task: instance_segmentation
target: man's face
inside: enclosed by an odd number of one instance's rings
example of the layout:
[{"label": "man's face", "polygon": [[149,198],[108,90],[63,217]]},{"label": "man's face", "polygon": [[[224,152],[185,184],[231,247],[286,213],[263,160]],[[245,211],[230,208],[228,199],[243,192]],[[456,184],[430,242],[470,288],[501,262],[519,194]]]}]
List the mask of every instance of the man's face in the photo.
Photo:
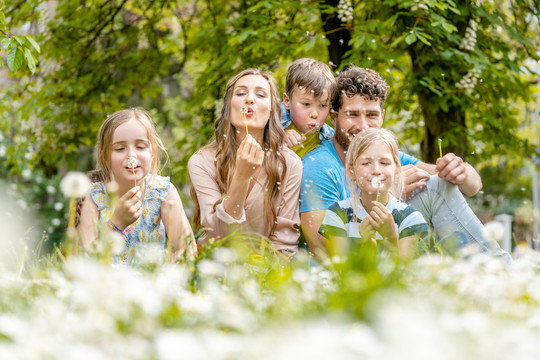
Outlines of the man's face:
[{"label": "man's face", "polygon": [[378,100],[366,100],[361,94],[356,94],[352,98],[342,94],[342,104],[339,110],[331,113],[332,122],[335,128],[335,141],[345,150],[347,150],[351,140],[359,132],[368,128],[379,128],[382,126],[384,113],[381,109],[380,104]]}]

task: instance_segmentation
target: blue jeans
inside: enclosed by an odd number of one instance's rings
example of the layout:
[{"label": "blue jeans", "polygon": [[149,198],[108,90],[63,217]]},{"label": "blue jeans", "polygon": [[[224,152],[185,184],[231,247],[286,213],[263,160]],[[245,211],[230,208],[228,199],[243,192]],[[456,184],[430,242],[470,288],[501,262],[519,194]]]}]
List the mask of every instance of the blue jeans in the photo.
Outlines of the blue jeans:
[{"label": "blue jeans", "polygon": [[435,231],[436,241],[447,238],[452,237],[454,233],[459,232],[465,235],[469,244],[475,244],[483,251],[502,258],[508,262],[512,261],[511,256],[499,246],[497,242],[484,236],[484,226],[477,217],[469,206],[464,196],[456,185],[448,182],[440,178],[436,175],[432,175],[428,181],[426,186],[412,193],[406,201],[410,205],[421,213],[429,224],[431,229]]}]

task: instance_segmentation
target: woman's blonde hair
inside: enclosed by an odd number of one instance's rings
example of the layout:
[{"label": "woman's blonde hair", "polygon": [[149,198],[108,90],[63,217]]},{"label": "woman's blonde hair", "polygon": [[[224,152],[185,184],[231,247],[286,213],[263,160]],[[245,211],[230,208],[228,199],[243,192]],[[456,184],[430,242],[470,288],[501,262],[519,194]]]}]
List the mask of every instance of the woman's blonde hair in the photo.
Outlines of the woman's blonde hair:
[{"label": "woman's blonde hair", "polygon": [[392,154],[392,158],[396,166],[396,172],[393,184],[390,189],[391,194],[400,200],[404,187],[398,148],[397,139],[395,135],[389,130],[378,128],[368,128],[358,133],[351,142],[347,151],[345,163],[346,176],[353,207],[356,215],[356,205],[360,203],[361,197],[361,190],[355,181],[351,181],[349,173],[354,170],[354,166],[359,157],[371,146],[378,143],[386,145]]},{"label": "woman's blonde hair", "polygon": [[[267,175],[267,183],[262,185],[267,189],[264,198],[264,209],[271,209],[266,214],[265,223],[270,235],[274,233],[276,227],[275,223],[277,219],[277,208],[273,205],[282,191],[280,185],[287,171],[286,161],[281,151],[284,132],[280,120],[280,103],[275,81],[269,73],[254,68],[250,68],[242,71],[228,81],[225,93],[223,106],[220,115],[215,122],[215,140],[205,147],[214,149],[216,154],[214,163],[217,170],[217,181],[222,195],[227,193],[235,169],[236,153],[240,143],[236,135],[237,131],[231,121],[231,104],[234,88],[238,80],[245,76],[256,75],[263,77],[269,83],[271,100],[271,110],[270,117],[264,129],[262,146],[265,154],[262,166]],[[193,187],[191,193],[195,206],[193,220],[195,230],[202,227],[199,203]],[[222,201],[224,196],[214,203],[214,210]]]},{"label": "woman's blonde hair", "polygon": [[151,173],[159,173],[161,166],[161,161],[159,151],[160,149],[168,159],[167,152],[156,130],[155,124],[151,116],[146,110],[131,108],[132,109],[120,110],[108,116],[99,129],[95,151],[96,165],[96,169],[89,174],[92,181],[98,181],[109,182],[113,180],[111,161],[112,143],[115,130],[124,123],[132,119],[137,120],[146,130],[153,157],[151,171]]}]

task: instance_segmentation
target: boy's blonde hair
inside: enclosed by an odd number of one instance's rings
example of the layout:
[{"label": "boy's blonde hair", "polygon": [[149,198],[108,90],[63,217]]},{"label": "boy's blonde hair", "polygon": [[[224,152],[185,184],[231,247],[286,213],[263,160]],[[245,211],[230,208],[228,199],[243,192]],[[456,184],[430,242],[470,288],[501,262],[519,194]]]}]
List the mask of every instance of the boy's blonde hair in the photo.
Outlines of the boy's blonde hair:
[{"label": "boy's blonde hair", "polygon": [[132,119],[137,120],[146,129],[151,148],[153,158],[152,162],[151,173],[158,173],[161,166],[161,161],[158,150],[160,150],[168,157],[166,150],[156,130],[155,124],[151,116],[147,111],[139,109],[131,108],[132,109],[120,110],[108,116],[99,129],[95,151],[96,165],[96,170],[90,173],[90,177],[92,181],[98,181],[109,182],[113,180],[111,162],[112,143],[115,130],[124,123]]},{"label": "boy's blonde hair", "polygon": [[354,169],[354,165],[360,156],[371,146],[377,143],[386,145],[392,154],[392,158],[396,166],[396,171],[394,183],[390,189],[391,194],[400,200],[404,187],[398,148],[397,139],[393,132],[380,128],[368,128],[358,133],[351,142],[347,151],[345,163],[347,181],[354,209],[360,201],[361,196],[361,192],[356,183],[350,180],[349,172]]},{"label": "boy's blonde hair", "polygon": [[310,58],[301,58],[294,61],[288,68],[285,85],[285,93],[291,98],[294,92],[294,91],[301,87],[306,89],[312,91],[315,97],[321,96],[325,90],[328,92],[330,103],[335,95],[337,88],[337,84],[334,76],[330,68],[323,62]]}]

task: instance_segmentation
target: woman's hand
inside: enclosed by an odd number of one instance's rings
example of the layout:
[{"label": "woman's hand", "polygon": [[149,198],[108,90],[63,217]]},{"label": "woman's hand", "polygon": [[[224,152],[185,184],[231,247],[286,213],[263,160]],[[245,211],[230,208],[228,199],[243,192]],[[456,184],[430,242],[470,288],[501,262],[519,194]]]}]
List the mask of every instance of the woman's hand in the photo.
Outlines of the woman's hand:
[{"label": "woman's hand", "polygon": [[264,158],[264,151],[256,140],[248,133],[241,143],[237,151],[236,162],[236,167],[234,177],[238,180],[249,180],[261,166]]},{"label": "woman's hand", "polygon": [[115,226],[122,230],[137,220],[142,214],[142,194],[140,186],[135,186],[125,193],[119,200],[111,219]]}]

